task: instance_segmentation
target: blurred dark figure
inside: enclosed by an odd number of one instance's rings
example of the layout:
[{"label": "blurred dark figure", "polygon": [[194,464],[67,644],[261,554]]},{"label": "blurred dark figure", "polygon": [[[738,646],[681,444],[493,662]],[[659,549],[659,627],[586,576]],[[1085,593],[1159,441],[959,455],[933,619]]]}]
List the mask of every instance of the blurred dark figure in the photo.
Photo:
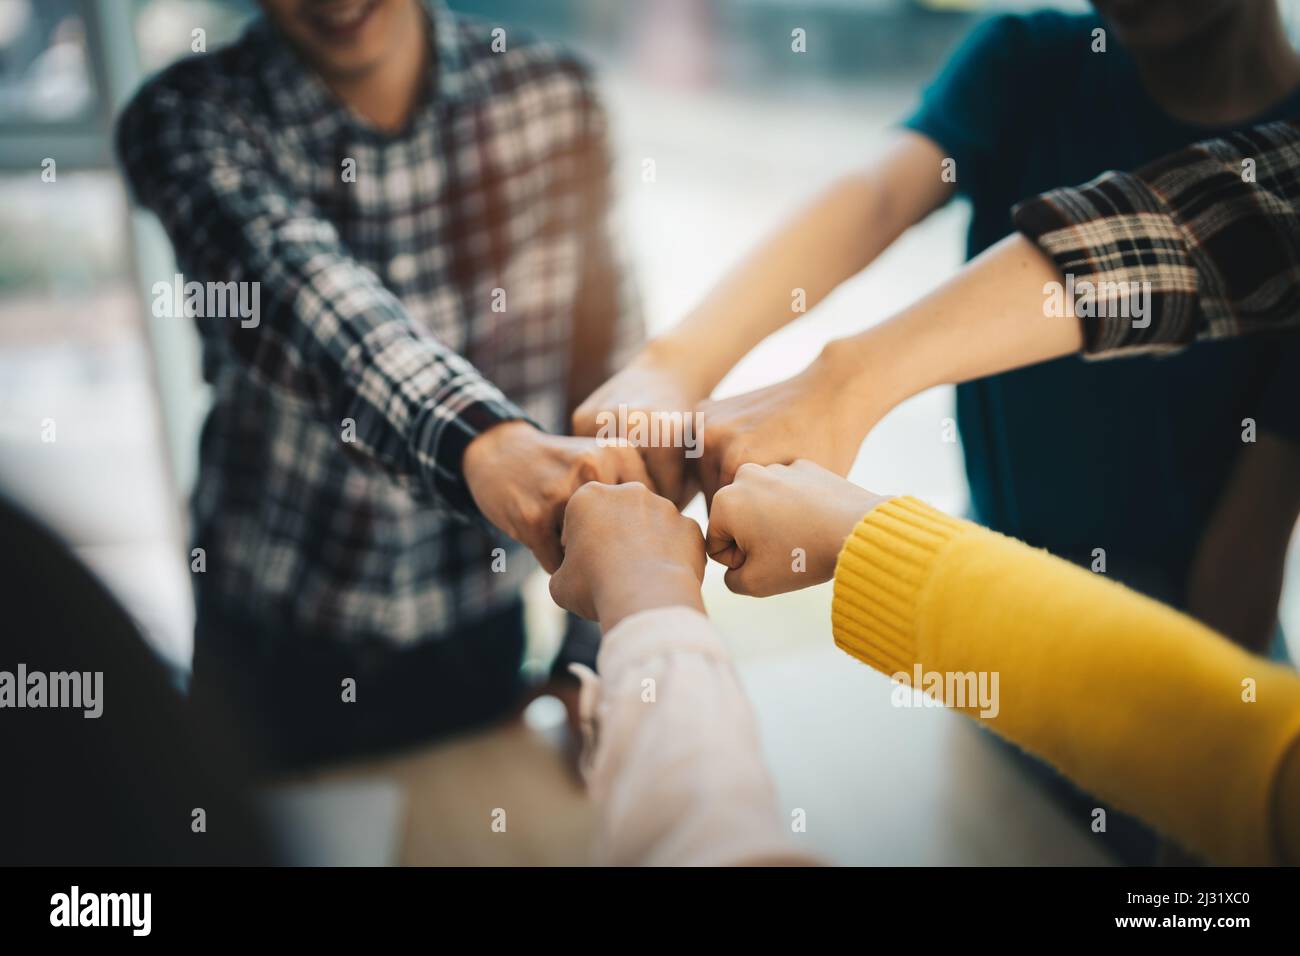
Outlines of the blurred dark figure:
[{"label": "blurred dark figure", "polygon": [[[0,527],[4,528],[5,546],[0,552],[0,601],[6,612],[0,639],[0,670],[16,677],[21,664],[28,674],[103,673],[96,718],[81,707],[16,707],[8,696],[0,713],[0,755],[7,779],[0,789],[0,865],[266,864],[275,861],[275,849],[247,798],[248,766],[243,742],[232,741],[220,722],[190,708],[173,686],[168,669],[148,648],[128,615],[64,545],[27,514],[0,496]],[[202,809],[207,832],[193,832],[196,809]],[[24,696],[32,688],[9,686]]]}]

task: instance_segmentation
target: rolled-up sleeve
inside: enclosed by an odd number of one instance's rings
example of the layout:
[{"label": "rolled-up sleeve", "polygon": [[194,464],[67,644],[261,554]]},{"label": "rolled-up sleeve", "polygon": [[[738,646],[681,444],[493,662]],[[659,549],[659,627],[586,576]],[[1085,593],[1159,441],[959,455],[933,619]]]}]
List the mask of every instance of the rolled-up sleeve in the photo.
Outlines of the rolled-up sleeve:
[{"label": "rolled-up sleeve", "polygon": [[1105,314],[1081,319],[1085,353],[1094,356],[1181,348],[1198,339],[1223,338],[1264,331],[1294,330],[1300,323],[1300,225],[1295,204],[1300,196],[1300,124],[1287,122],[1270,124],[1192,145],[1134,172],[1108,172],[1080,187],[1053,190],[1017,205],[1013,211],[1014,227],[1047,253],[1077,290],[1087,281],[1099,298],[1108,289],[1141,296],[1145,307],[1139,317],[1128,310],[1101,309]]}]

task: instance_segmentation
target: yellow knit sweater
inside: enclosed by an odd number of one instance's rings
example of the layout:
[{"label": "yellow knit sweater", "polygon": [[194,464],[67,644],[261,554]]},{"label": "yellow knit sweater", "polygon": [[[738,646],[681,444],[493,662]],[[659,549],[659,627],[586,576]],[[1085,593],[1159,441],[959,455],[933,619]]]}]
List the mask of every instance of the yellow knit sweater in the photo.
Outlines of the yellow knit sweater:
[{"label": "yellow knit sweater", "polygon": [[[913,498],[898,498],[873,509],[857,526],[839,555],[834,583],[833,626],[837,646],[889,676],[997,674],[998,706],[988,709],[972,698],[961,709],[1017,744],[1048,761],[1076,783],[1218,863],[1300,863],[1300,674],[1253,656],[1199,623],[1105,578],[973,524],[948,517]],[[963,682],[950,679],[935,687],[935,696],[954,695]]]}]

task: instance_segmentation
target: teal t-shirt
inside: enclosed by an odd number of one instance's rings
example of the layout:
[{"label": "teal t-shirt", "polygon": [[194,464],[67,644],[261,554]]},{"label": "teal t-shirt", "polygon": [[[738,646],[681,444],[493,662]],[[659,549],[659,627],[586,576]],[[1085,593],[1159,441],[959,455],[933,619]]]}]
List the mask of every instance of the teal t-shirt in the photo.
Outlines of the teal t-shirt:
[{"label": "teal t-shirt", "polygon": [[[1191,558],[1242,447],[1243,419],[1254,419],[1258,427],[1300,442],[1300,338],[1203,343],[1172,356],[1087,361],[1072,357],[962,385],[958,390],[958,420],[976,518],[984,524],[1080,563],[1092,564],[1095,549],[1105,549],[1107,573],[1165,601],[1180,605]],[[973,205],[967,252],[972,257],[1011,232],[1010,209],[1017,201],[1055,187],[1080,184],[1109,169],[1130,169],[1226,129],[1193,126],[1168,116],[1144,93],[1134,62],[1109,33],[1105,52],[1093,52],[1094,30],[1105,25],[1098,17],[1047,12],[990,19],[973,31],[935,79],[905,125],[935,141],[955,161],[958,190]],[[1276,107],[1240,127],[1300,114],[1300,89]]]}]

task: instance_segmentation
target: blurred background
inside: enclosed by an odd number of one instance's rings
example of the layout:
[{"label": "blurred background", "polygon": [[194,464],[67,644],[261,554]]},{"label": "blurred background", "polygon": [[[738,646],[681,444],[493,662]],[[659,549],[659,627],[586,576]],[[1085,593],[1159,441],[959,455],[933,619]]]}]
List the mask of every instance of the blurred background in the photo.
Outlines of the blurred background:
[{"label": "blurred background", "polygon": [[[188,667],[192,624],[184,502],[196,470],[197,429],[206,408],[194,332],[186,322],[151,317],[144,293],[155,277],[172,275],[169,247],[155,221],[130,210],[110,153],[111,120],[144,76],[189,52],[194,28],[204,28],[209,50],[235,37],[257,8],[251,0],[0,0],[0,484],[56,528],[122,599],[160,652],[182,669]],[[885,0],[450,0],[452,8],[576,47],[599,69],[619,156],[620,212],[652,333],[675,322],[744,251],[826,182],[870,156],[915,101],[919,90],[978,17],[1000,10],[1050,6],[1082,11],[1086,4]],[[826,588],[759,603],[731,596],[711,570],[705,595],[753,697],[783,801],[808,812],[810,841],[833,860],[862,863],[1102,861],[1081,835],[1065,836],[1050,804],[1033,799],[977,736],[940,711],[911,714],[888,706],[889,684],[831,646]],[[746,359],[721,387],[726,394],[783,378],[809,362],[826,340],[874,323],[939,283],[961,263],[967,211],[955,203],[909,233],[871,269]],[[881,493],[909,492],[959,514],[967,504],[959,445],[942,441],[944,420],[954,416],[952,389],[940,388],[917,397],[892,413],[865,443],[853,479]],[[1295,656],[1300,649],[1300,563],[1293,551],[1282,615]],[[540,579],[532,613],[534,662],[546,659],[555,625]],[[991,820],[985,808],[1016,803],[1018,820]],[[807,53],[790,56],[790,32],[806,29]],[[1293,37],[1300,19],[1300,0],[1284,3]],[[656,181],[642,182],[644,159],[655,161]],[[864,755],[862,726],[879,741]],[[52,159],[55,182],[41,178]]]}]

